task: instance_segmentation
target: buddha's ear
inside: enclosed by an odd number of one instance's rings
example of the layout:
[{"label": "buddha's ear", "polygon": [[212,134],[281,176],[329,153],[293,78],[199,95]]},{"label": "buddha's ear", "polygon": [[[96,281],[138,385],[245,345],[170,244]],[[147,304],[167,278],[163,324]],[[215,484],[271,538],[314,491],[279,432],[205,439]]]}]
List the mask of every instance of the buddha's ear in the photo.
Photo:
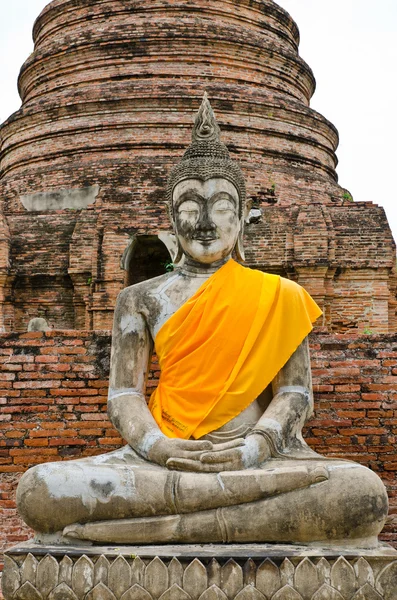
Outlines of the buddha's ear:
[{"label": "buddha's ear", "polygon": [[235,249],[236,256],[239,261],[245,262],[244,237],[244,233],[245,223],[247,222],[248,216],[250,212],[252,204],[252,200],[248,198],[243,207],[242,214],[240,221],[240,228],[238,237],[236,242]]},{"label": "buddha's ear", "polygon": [[243,213],[244,222],[246,223],[248,222],[248,218],[250,214],[250,212],[252,208],[253,202],[251,198],[248,198],[245,204]]},{"label": "buddha's ear", "polygon": [[174,264],[176,265],[180,263],[184,255],[178,236],[177,232],[176,225],[174,218],[174,214],[172,209],[171,202],[166,202],[166,204],[173,231],[173,236],[175,239],[175,243],[174,250],[171,256]]},{"label": "buddha's ear", "polygon": [[169,200],[165,202],[167,209],[168,214],[173,230],[173,234],[171,234],[175,241],[175,244],[173,244],[173,248],[170,252],[172,258],[173,264],[178,265],[182,260],[184,256],[183,250],[178,237],[176,225],[174,217],[174,212],[172,209],[172,199],[170,202]]},{"label": "buddha's ear", "polygon": [[237,259],[242,262],[245,262],[244,238],[244,231],[245,217],[243,216],[240,221],[240,228],[238,236],[235,247],[235,251]]},{"label": "buddha's ear", "polygon": [[183,256],[183,252],[177,236],[176,236],[174,232],[165,231],[161,231],[158,235],[158,237],[163,243],[166,247],[170,255],[173,264],[178,264],[181,260]]},{"label": "buddha's ear", "polygon": [[174,260],[173,259],[174,264],[178,264],[182,261],[183,257],[184,256],[182,247],[179,241],[179,239],[177,235],[176,234],[177,250]]}]

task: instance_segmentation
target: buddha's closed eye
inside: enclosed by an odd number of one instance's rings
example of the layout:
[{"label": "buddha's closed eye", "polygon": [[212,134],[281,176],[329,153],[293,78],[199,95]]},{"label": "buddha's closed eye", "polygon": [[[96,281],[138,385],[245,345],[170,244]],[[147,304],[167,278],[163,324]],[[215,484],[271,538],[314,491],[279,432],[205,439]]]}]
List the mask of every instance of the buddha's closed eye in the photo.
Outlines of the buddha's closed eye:
[{"label": "buddha's closed eye", "polygon": [[195,214],[199,214],[200,210],[200,208],[197,202],[193,201],[185,201],[179,206],[178,211],[178,213],[181,214],[186,213],[190,215]]},{"label": "buddha's closed eye", "polygon": [[230,211],[235,213],[236,212],[236,208],[234,204],[231,201],[227,200],[219,200],[215,202],[213,206],[213,210],[219,212],[228,212]]}]

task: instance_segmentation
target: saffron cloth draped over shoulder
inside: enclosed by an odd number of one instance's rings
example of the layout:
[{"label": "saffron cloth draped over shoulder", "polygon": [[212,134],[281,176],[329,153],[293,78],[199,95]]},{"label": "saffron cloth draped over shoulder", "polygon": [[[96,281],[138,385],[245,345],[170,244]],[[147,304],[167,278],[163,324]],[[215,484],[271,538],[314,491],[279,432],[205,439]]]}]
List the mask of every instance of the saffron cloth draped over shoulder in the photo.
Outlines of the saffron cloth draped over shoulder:
[{"label": "saffron cloth draped over shoulder", "polygon": [[162,432],[169,437],[187,439],[191,437],[198,438],[224,425],[250,405],[271,382],[312,329],[312,324],[323,313],[307,292],[295,282],[273,275],[243,267],[233,260],[229,260],[201,286],[197,292],[162,326],[156,337],[155,344],[161,370],[159,383],[150,400],[149,408]]}]

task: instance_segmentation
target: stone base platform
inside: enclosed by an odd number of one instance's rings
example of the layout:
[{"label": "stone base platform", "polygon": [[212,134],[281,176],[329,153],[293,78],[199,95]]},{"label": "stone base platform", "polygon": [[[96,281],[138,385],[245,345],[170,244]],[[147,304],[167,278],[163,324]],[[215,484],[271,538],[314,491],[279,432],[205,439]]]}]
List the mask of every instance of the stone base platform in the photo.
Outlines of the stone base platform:
[{"label": "stone base platform", "polygon": [[397,600],[397,552],[387,545],[381,545],[375,550],[355,549],[344,547],[327,548],[287,545],[207,545],[102,547],[96,546],[45,546],[32,543],[15,546],[6,553],[3,580],[3,592],[6,600]]}]

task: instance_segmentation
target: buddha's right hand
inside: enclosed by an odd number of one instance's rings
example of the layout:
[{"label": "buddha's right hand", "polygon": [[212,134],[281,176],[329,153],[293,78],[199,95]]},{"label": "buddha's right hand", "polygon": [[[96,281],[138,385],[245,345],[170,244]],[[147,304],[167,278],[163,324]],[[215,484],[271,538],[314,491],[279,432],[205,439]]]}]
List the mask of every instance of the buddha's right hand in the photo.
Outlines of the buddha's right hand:
[{"label": "buddha's right hand", "polygon": [[175,438],[176,439],[164,437],[159,438],[153,445],[147,453],[147,457],[150,461],[158,464],[162,466],[166,466],[167,461],[172,458],[196,460],[199,460],[203,452],[213,449],[213,444],[208,441],[186,440]]},{"label": "buddha's right hand", "polygon": [[[173,460],[183,459],[197,462],[197,471],[203,470],[199,467],[201,467],[200,459],[204,452],[210,451],[214,449],[213,444],[208,441],[175,439],[164,437],[158,439],[153,445],[147,454],[147,458],[153,462],[173,470]],[[228,447],[241,445],[244,440],[236,440],[226,445]]]}]

